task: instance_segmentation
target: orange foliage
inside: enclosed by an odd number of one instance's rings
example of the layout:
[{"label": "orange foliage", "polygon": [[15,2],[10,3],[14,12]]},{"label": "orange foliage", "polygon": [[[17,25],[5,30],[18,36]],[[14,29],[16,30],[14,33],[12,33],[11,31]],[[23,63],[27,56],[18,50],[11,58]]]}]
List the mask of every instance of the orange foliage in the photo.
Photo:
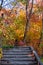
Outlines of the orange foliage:
[{"label": "orange foliage", "polygon": [[37,15],[33,14],[30,21],[30,28],[28,32],[29,34],[30,44],[29,45],[35,48],[36,51],[37,49],[39,55],[40,53],[40,56],[42,51],[39,51],[42,49],[39,47],[41,34],[42,28],[42,22],[41,17],[39,20],[39,17]]}]

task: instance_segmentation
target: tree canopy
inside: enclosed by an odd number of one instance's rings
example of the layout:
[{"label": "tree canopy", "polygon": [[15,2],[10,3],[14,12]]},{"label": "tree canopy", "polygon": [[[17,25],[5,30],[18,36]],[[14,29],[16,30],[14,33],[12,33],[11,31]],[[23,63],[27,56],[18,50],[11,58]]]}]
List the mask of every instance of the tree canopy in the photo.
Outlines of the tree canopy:
[{"label": "tree canopy", "polygon": [[[42,34],[43,28],[43,8],[42,1],[40,0],[0,0],[0,45],[1,43],[3,47],[4,46],[8,45],[8,46],[16,44],[14,43],[16,38],[17,40],[18,38],[18,41],[22,40],[23,41],[24,40],[26,45],[29,45],[34,47],[35,49],[36,51],[37,49],[38,54],[42,54],[43,44],[43,34],[42,36],[43,32]],[[6,5],[7,9],[5,7]],[[40,50],[42,51],[39,51]]]}]

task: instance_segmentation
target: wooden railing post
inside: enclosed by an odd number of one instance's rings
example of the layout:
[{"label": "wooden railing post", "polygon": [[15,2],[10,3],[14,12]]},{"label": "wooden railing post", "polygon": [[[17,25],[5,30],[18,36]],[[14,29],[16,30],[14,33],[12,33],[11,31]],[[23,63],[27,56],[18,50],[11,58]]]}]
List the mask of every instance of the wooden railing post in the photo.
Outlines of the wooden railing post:
[{"label": "wooden railing post", "polygon": [[34,49],[33,48],[32,46],[31,49],[33,52],[38,62],[38,65],[43,65],[43,64],[40,59],[38,55]]}]

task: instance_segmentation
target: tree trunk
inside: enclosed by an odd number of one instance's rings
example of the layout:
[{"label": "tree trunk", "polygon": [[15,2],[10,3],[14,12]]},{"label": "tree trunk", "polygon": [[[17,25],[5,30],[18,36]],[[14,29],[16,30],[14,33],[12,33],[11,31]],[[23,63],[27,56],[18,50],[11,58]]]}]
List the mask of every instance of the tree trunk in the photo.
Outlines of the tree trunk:
[{"label": "tree trunk", "polygon": [[[43,10],[42,12],[42,42],[43,40]],[[43,8],[43,4],[42,5],[42,9]],[[43,3],[43,0],[42,1],[42,3]]]},{"label": "tree trunk", "polygon": [[[43,10],[41,14],[42,14],[42,30],[40,40],[39,44],[40,43],[42,42],[43,44]],[[43,9],[43,4],[41,4],[41,5]],[[41,3],[43,3],[43,0],[42,1]],[[40,47],[40,44],[39,45]]]},{"label": "tree trunk", "polygon": [[26,40],[26,38],[29,25],[29,22],[31,17],[33,6],[33,0],[32,1],[32,5],[30,11],[28,11],[29,3],[30,0],[27,0],[26,5],[26,22],[27,20],[25,28],[24,36],[23,40],[25,44]]},{"label": "tree trunk", "polygon": [[[0,12],[2,10],[3,0],[1,0],[0,8]],[[2,48],[2,44],[0,44],[1,49]],[[1,37],[1,41],[2,43],[2,39]]]},{"label": "tree trunk", "polygon": [[3,0],[1,0],[0,8],[0,12],[1,11],[3,3]]}]

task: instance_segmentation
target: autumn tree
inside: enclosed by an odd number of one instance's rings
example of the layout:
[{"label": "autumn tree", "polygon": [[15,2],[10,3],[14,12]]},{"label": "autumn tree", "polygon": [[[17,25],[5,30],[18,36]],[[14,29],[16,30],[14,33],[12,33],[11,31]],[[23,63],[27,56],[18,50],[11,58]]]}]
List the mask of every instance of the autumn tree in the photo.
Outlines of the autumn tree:
[{"label": "autumn tree", "polygon": [[[40,46],[41,42],[43,43],[43,0],[39,0],[39,1],[37,0],[38,1],[37,8],[39,10],[36,13],[38,12],[38,14],[41,14],[39,15],[41,18],[40,19],[42,18],[42,31],[41,31],[40,39],[39,40],[40,40],[39,45]],[[40,2],[39,2],[40,1]]]},{"label": "autumn tree", "polygon": [[42,0],[41,4],[42,10],[42,33],[41,40],[43,43],[43,0]]},{"label": "autumn tree", "polygon": [[33,6],[33,0],[32,1],[32,5],[30,10],[29,7],[30,2],[29,4],[30,0],[27,0],[26,3],[26,18],[27,20],[25,28],[24,37],[23,39],[25,43],[26,41],[26,37],[29,25],[29,22],[31,17]]}]

